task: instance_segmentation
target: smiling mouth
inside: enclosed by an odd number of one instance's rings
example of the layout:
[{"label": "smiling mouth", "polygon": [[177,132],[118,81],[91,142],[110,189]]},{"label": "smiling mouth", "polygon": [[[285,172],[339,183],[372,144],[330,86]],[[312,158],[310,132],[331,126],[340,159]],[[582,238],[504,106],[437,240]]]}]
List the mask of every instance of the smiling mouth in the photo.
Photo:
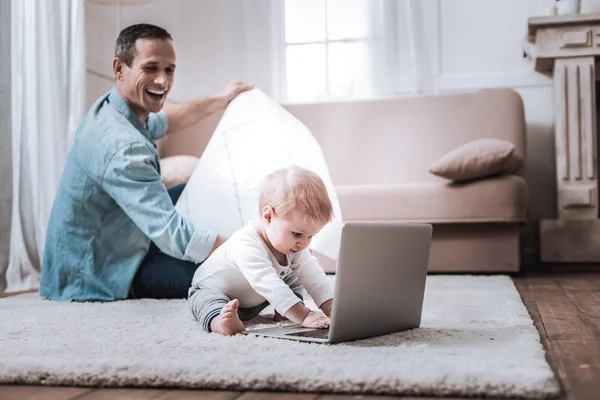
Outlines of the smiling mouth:
[{"label": "smiling mouth", "polygon": [[166,92],[166,90],[159,90],[145,89],[145,92],[151,97],[155,99],[161,99],[165,96]]}]

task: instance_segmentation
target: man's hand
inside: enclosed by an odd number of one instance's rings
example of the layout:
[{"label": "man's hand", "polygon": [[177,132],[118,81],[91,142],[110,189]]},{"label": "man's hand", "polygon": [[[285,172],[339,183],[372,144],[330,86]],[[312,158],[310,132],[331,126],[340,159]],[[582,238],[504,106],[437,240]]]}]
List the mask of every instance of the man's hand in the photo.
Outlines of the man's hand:
[{"label": "man's hand", "polygon": [[313,311],[310,311],[308,315],[304,319],[301,324],[303,327],[312,328],[317,328],[324,329],[329,328],[330,322],[329,317]]},{"label": "man's hand", "polygon": [[224,110],[232,99],[236,97],[241,92],[252,89],[255,85],[240,81],[233,81],[227,85],[224,89],[216,94],[194,100],[189,102],[172,104],[165,104],[164,108],[168,121],[168,134],[172,134],[186,129],[196,124],[202,119],[216,112]]},{"label": "man's hand", "polygon": [[223,236],[218,235],[212,248],[207,258],[221,245],[226,242],[227,238],[221,237]]},{"label": "man's hand", "polygon": [[239,94],[250,89],[254,88],[254,85],[243,81],[236,80],[229,83],[222,91],[215,95],[216,104],[219,109],[225,109],[231,100],[232,100]]}]

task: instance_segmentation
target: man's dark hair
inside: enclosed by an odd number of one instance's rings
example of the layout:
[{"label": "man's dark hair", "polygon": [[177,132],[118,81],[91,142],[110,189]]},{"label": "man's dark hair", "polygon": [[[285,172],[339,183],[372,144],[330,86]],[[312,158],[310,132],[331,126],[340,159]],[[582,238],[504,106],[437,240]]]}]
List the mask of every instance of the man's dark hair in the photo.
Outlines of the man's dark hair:
[{"label": "man's dark hair", "polygon": [[172,40],[171,35],[164,29],[154,25],[142,23],[124,28],[120,33],[116,41],[115,56],[122,60],[126,65],[130,67],[136,54],[135,44],[138,39],[155,39]]}]

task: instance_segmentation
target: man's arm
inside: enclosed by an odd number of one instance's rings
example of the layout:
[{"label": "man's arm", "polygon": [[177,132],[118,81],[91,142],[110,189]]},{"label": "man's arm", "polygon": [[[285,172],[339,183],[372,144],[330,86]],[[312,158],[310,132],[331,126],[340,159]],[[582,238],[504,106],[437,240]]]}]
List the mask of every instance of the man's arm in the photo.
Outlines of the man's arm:
[{"label": "man's arm", "polygon": [[242,92],[253,88],[254,86],[248,83],[240,81],[233,81],[226,86],[222,91],[216,94],[184,103],[165,104],[163,108],[167,116],[168,122],[168,127],[167,134],[175,133],[186,129],[194,125],[204,118],[218,111],[224,110],[232,99]]},{"label": "man's arm", "polygon": [[162,182],[155,160],[154,150],[146,140],[127,144],[112,155],[101,178],[101,186],[114,200],[148,238],[154,242],[161,251],[175,258],[196,262],[203,262],[219,243],[216,232],[199,227],[184,219],[176,210]]}]

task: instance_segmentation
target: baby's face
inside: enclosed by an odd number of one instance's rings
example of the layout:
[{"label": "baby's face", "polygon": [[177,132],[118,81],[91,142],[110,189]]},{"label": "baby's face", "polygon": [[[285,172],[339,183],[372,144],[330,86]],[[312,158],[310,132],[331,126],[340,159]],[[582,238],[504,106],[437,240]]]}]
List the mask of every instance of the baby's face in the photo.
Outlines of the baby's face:
[{"label": "baby's face", "polygon": [[269,240],[274,249],[283,254],[291,254],[299,252],[308,247],[314,235],[318,233],[325,225],[325,223],[306,220],[301,216],[295,213],[285,216],[285,218],[276,215],[272,217],[266,229]]}]

